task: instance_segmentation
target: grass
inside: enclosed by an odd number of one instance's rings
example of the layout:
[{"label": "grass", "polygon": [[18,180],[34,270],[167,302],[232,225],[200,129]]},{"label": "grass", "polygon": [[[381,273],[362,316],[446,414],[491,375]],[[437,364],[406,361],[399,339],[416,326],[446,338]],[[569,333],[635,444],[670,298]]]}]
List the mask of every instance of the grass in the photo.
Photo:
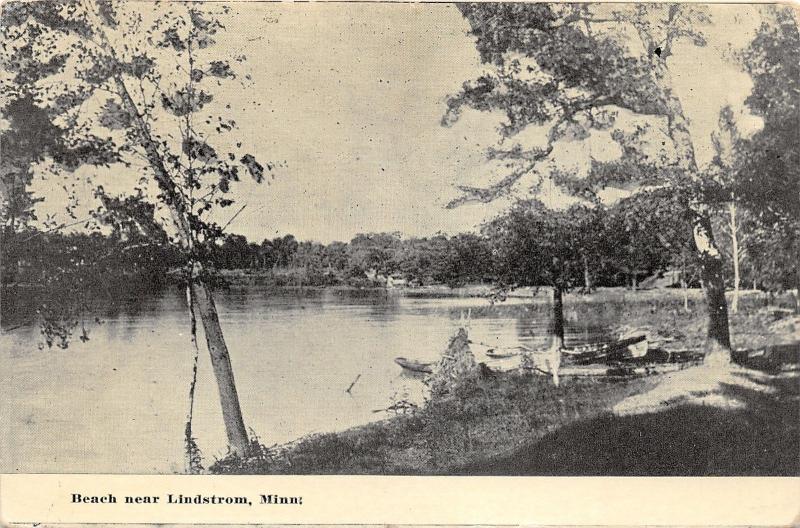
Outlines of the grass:
[{"label": "grass", "polygon": [[[431,395],[425,405],[416,411],[343,432],[308,436],[289,445],[267,449],[256,441],[253,457],[244,460],[228,456],[209,467],[212,473],[426,475],[431,474],[562,475],[800,475],[800,378],[797,373],[765,374],[738,367],[732,373],[689,369],[678,373],[616,381],[605,379],[566,378],[558,388],[546,377],[510,372],[476,374],[460,381],[447,395]],[[655,335],[676,337],[671,346],[682,348],[702,346],[705,332],[705,312],[697,291],[692,296],[688,313],[678,292],[644,292],[637,294],[616,291],[567,298],[566,316],[607,321],[610,316]],[[752,347],[798,340],[798,318],[776,308],[775,304],[792,306],[792,298],[765,299],[764,295],[745,295],[740,302],[740,313],[731,315],[733,347]],[[542,309],[534,305],[498,305],[490,309],[509,312]],[[635,412],[619,412],[632,401],[645,401]],[[616,304],[616,315],[608,313],[611,296]],[[482,308],[472,312],[473,318],[482,316]]]},{"label": "grass", "polygon": [[619,417],[609,413],[566,425],[526,444],[511,453],[466,464],[454,470],[454,474],[491,475],[525,474],[535,475],[672,476],[749,476],[753,475],[800,476],[800,393],[797,378],[779,379],[771,381],[775,392],[771,394],[735,387],[728,388],[730,395],[745,403],[744,408],[732,409],[698,405],[679,405],[660,411]]},{"label": "grass", "polygon": [[509,454],[533,438],[539,438],[566,423],[592,418],[610,410],[613,405],[628,396],[642,391],[651,384],[651,380],[633,380],[625,383],[579,379],[565,381],[560,387],[554,387],[548,378],[508,372],[490,377],[476,377],[461,385],[454,395],[430,399],[424,407],[409,415],[402,415],[340,433],[314,435],[300,440],[288,448],[276,450],[273,457],[262,457],[257,461],[250,460],[224,459],[211,466],[213,473],[364,474],[395,474],[410,475],[451,473],[454,467],[479,458]]}]

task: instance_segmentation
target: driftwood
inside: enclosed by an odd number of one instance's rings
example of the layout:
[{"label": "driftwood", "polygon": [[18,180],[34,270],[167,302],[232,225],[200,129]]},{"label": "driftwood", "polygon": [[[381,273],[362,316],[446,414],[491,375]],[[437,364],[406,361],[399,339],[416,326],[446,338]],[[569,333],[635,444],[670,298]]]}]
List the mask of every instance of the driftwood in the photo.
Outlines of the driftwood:
[{"label": "driftwood", "polygon": [[349,394],[353,394],[351,392],[353,388],[360,378],[361,376],[360,372],[350,385],[346,390],[345,392]]}]

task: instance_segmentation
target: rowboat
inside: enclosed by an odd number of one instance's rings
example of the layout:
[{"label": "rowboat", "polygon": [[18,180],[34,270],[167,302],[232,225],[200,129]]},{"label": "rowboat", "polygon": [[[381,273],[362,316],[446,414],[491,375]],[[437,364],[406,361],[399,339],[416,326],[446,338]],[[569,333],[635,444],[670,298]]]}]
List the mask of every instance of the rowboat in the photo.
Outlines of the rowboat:
[{"label": "rowboat", "polygon": [[593,363],[599,360],[605,361],[624,357],[626,352],[630,347],[646,342],[646,336],[640,335],[623,339],[610,343],[586,345],[578,347],[561,349],[563,353],[567,354],[574,363],[581,364]]},{"label": "rowboat", "polygon": [[[654,363],[638,365],[626,365],[622,364],[610,365],[599,365],[601,364],[578,366],[571,366],[561,367],[558,371],[559,376],[564,377],[593,377],[616,378],[638,377],[649,376],[673,372],[687,368],[695,364],[690,362],[684,362],[680,363]],[[550,376],[551,372],[534,367],[525,367],[531,370],[536,374]]]},{"label": "rowboat", "polygon": [[501,359],[508,358],[516,356],[520,354],[520,352],[508,349],[502,350],[492,349],[486,350],[486,356],[493,359]]},{"label": "rowboat", "polygon": [[397,357],[394,361],[400,366],[405,369],[413,372],[424,373],[432,373],[434,362],[420,362],[422,361],[408,359],[404,357]]}]

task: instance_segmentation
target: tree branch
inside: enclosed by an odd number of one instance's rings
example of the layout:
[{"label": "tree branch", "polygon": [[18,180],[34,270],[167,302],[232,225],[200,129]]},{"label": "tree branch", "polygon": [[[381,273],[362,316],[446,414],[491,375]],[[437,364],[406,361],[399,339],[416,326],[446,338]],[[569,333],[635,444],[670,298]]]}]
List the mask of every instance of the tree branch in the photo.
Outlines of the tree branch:
[{"label": "tree branch", "polygon": [[528,162],[525,166],[506,175],[502,180],[485,188],[466,186],[456,186],[464,195],[450,201],[445,207],[449,210],[468,203],[487,203],[509,192],[514,185],[524,176],[534,170],[536,164],[551,155],[558,140],[559,129],[563,124],[573,120],[578,113],[595,108],[612,105],[613,101],[609,98],[591,98],[578,101],[561,102],[562,112],[560,117],[553,123],[548,132],[547,144],[544,148],[527,150],[523,150],[519,147],[508,150],[489,149],[488,154],[489,159],[498,160],[520,160]]}]

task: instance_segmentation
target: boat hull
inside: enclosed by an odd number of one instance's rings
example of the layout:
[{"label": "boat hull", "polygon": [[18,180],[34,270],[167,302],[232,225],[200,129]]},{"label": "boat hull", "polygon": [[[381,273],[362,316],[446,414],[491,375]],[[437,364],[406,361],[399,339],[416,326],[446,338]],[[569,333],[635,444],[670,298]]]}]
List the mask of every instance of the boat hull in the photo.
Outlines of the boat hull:
[{"label": "boat hull", "polygon": [[412,360],[402,357],[397,357],[394,361],[402,368],[413,372],[429,374],[433,372],[433,363],[428,363]]}]

